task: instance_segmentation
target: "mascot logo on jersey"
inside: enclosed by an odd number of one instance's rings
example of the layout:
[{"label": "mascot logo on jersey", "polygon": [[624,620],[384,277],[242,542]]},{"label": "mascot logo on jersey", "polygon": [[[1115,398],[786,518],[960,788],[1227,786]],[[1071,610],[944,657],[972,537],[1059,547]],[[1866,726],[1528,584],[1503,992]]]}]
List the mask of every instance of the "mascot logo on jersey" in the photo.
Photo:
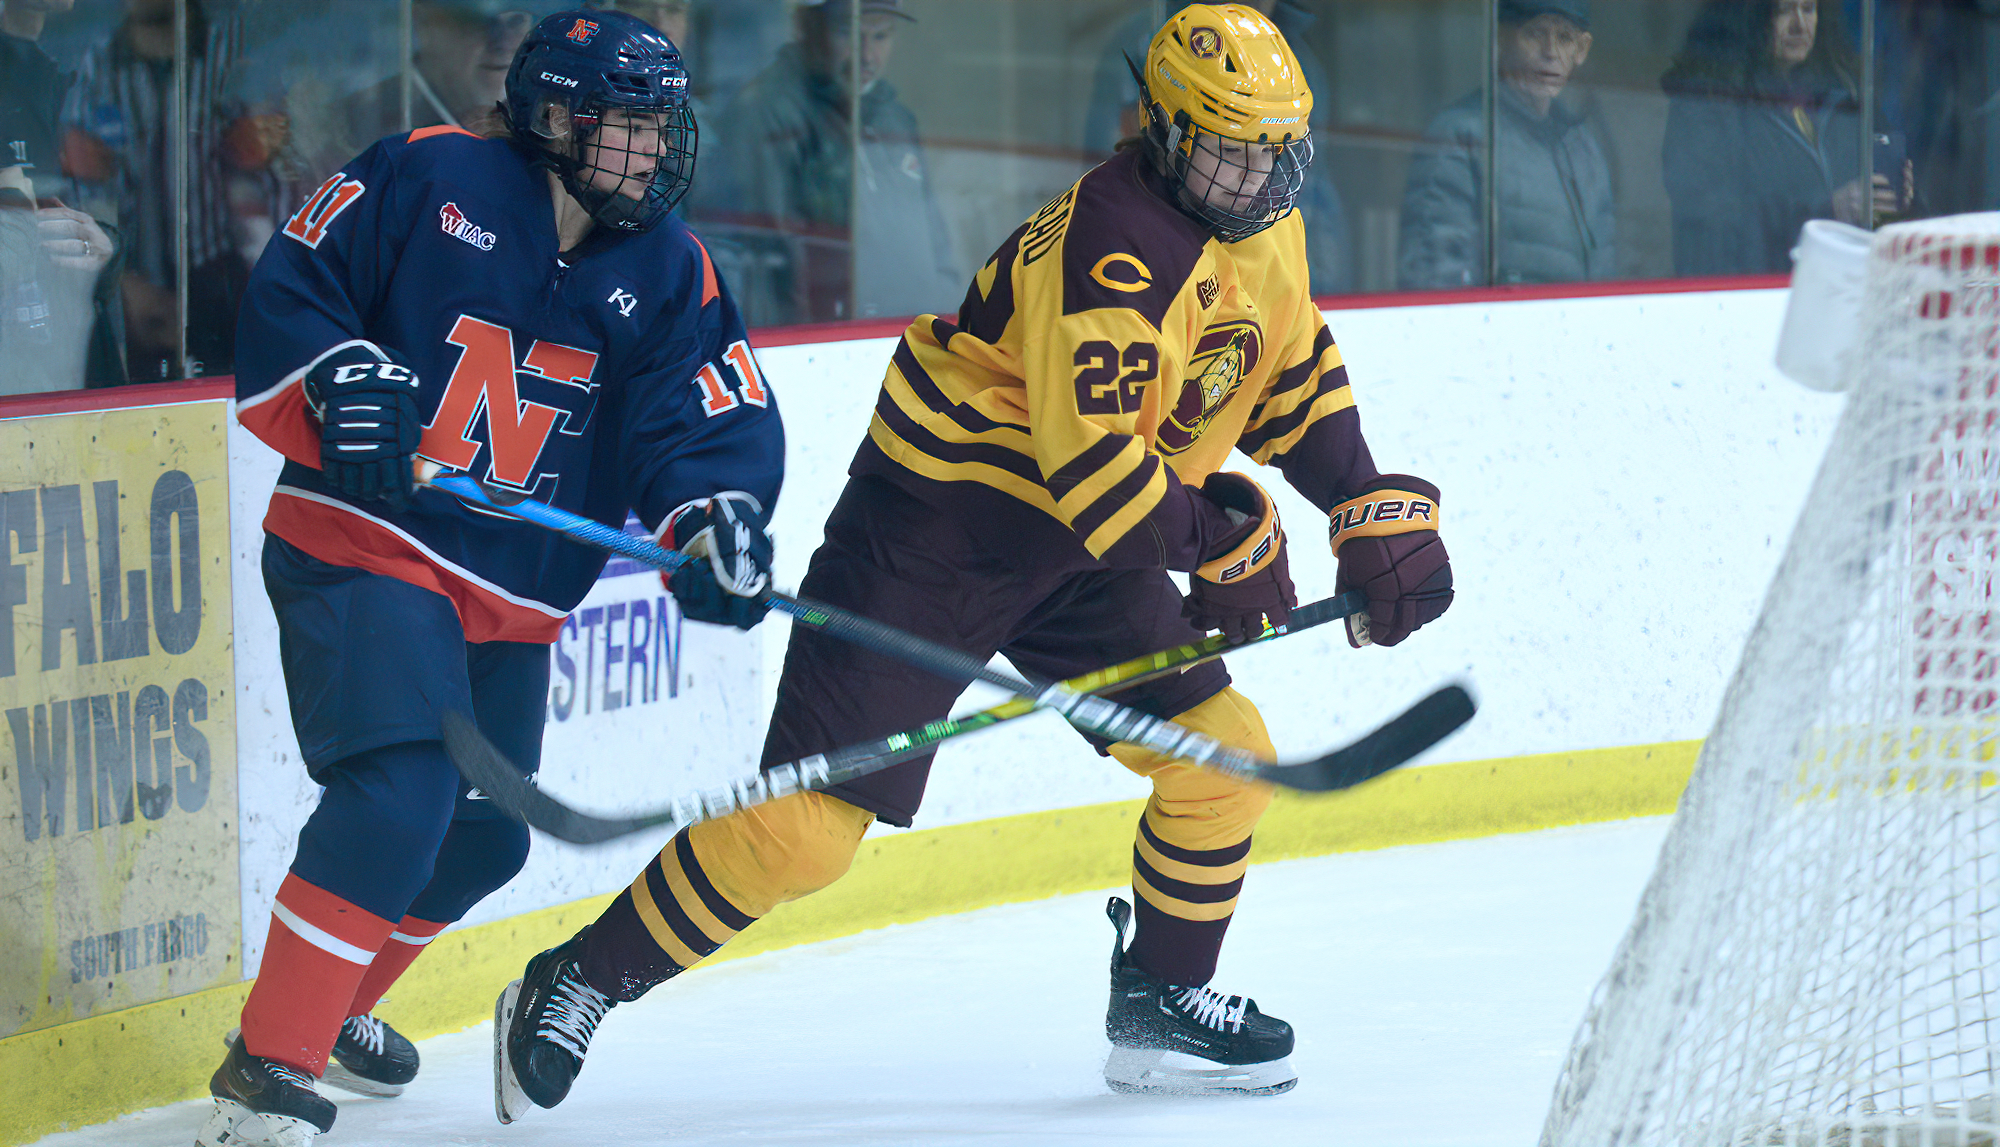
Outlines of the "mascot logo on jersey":
[{"label": "mascot logo on jersey", "polygon": [[1215,28],[1203,26],[1193,29],[1189,36],[1188,47],[1194,56],[1201,59],[1214,59],[1222,53],[1222,43],[1220,33]]},{"label": "mascot logo on jersey", "polygon": [[1195,346],[1189,366],[1194,375],[1184,381],[1178,400],[1156,431],[1156,449],[1163,455],[1177,454],[1191,447],[1256,366],[1261,353],[1261,330],[1253,320],[1238,320],[1207,328]]}]

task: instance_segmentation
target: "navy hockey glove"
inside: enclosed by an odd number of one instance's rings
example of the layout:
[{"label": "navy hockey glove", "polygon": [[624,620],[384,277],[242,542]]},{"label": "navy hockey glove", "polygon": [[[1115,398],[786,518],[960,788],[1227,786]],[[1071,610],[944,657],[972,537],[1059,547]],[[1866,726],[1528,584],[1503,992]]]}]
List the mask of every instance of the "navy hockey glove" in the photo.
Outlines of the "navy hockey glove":
[{"label": "navy hockey glove", "polygon": [[384,351],[379,359],[372,351],[356,347],[316,364],[304,377],[305,399],[321,423],[321,471],[328,484],[351,498],[386,501],[393,510],[402,511],[414,493],[412,462],[423,432],[423,419],[417,405],[419,381],[415,373],[393,351]]},{"label": "navy hockey glove", "polygon": [[701,560],[688,562],[663,579],[686,617],[703,622],[732,625],[745,631],[755,626],[770,608],[759,597],[769,585],[773,549],[760,502],[742,491],[723,491],[710,498],[688,502],[671,513],[662,531],[682,553]]},{"label": "navy hockey glove", "polygon": [[1274,627],[1287,624],[1297,598],[1289,573],[1285,539],[1275,506],[1260,486],[1245,476],[1227,472],[1210,475],[1200,491],[1249,529],[1233,533],[1231,547],[1195,570],[1190,578],[1190,594],[1181,611],[1202,631],[1217,630],[1234,642],[1261,634],[1266,620]]},{"label": "navy hockey glove", "polygon": [[1355,649],[1368,644],[1391,646],[1403,641],[1411,632],[1443,614],[1455,597],[1449,560],[1438,533],[1438,490],[1434,485],[1408,475],[1382,475],[1363,486],[1360,493],[1330,510],[1330,541],[1338,561],[1336,592],[1360,587],[1371,600],[1367,614],[1348,618],[1348,639]]}]

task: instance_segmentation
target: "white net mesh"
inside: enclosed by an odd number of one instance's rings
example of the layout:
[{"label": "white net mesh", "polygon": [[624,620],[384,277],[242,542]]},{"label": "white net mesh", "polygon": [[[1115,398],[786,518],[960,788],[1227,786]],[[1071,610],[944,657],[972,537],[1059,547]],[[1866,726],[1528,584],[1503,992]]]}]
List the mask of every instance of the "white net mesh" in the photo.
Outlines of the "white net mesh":
[{"label": "white net mesh", "polygon": [[1646,1145],[1965,1147],[1995,1144],[1996,1055],[2000,1042],[2000,797],[1993,760],[2000,740],[2000,637],[1992,594],[2000,520],[2000,214],[1894,226],[1877,235],[1843,416],[1631,926],[1591,1003],[1558,1082],[1543,1147]]}]

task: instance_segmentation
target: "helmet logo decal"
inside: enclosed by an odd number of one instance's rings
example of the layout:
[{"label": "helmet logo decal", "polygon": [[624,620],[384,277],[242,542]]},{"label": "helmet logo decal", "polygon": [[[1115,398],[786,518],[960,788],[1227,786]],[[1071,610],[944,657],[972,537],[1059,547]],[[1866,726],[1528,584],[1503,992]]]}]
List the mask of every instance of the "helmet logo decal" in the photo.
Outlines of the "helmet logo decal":
[{"label": "helmet logo decal", "polygon": [[1219,33],[1215,28],[1203,26],[1192,29],[1187,41],[1189,49],[1196,58],[1203,59],[1214,59],[1222,53],[1222,41]]},{"label": "helmet logo decal", "polygon": [[1111,290],[1127,293],[1141,292],[1152,286],[1153,278],[1149,268],[1134,256],[1124,253],[1114,253],[1103,256],[1088,273],[1095,282]]},{"label": "helmet logo decal", "polygon": [[589,20],[578,18],[567,34],[568,39],[580,45],[588,45],[601,28],[599,24]]},{"label": "helmet logo decal", "polygon": [[1187,368],[1194,374],[1183,382],[1178,400],[1156,430],[1155,448],[1163,455],[1177,454],[1190,448],[1239,389],[1257,365],[1261,352],[1261,329],[1255,321],[1246,319],[1217,324],[1205,330],[1195,346]]}]

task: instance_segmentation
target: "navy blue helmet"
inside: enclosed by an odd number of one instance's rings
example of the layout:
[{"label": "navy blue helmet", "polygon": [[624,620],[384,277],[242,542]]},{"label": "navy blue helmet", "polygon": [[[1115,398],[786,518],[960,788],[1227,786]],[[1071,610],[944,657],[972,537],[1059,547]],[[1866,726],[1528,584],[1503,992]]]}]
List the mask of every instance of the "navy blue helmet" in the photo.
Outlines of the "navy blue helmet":
[{"label": "navy blue helmet", "polygon": [[667,37],[636,17],[614,10],[568,10],[545,17],[519,47],[507,77],[505,110],[513,138],[560,178],[566,190],[601,224],[623,231],[647,231],[672,211],[692,186],[697,132],[688,100],[688,80],[679,51]]}]

